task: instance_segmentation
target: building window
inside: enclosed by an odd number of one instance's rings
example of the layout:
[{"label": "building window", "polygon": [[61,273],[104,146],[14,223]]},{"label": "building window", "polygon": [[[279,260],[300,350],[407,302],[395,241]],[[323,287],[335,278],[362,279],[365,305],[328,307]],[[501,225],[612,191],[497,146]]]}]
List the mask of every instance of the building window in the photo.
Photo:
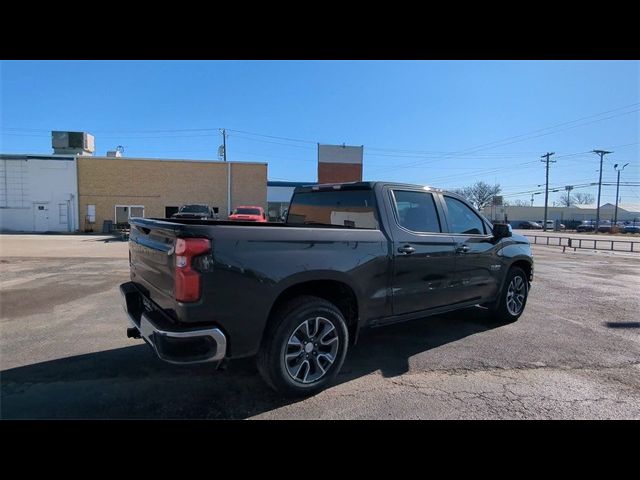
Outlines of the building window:
[{"label": "building window", "polygon": [[28,185],[28,179],[27,162],[23,160],[15,160],[3,159],[0,163],[0,208],[30,208]]},{"label": "building window", "polygon": [[95,223],[95,205],[87,205],[87,221],[90,223]]},{"label": "building window", "polygon": [[129,224],[129,219],[133,217],[144,217],[144,206],[140,205],[115,205],[115,225],[122,225]]}]

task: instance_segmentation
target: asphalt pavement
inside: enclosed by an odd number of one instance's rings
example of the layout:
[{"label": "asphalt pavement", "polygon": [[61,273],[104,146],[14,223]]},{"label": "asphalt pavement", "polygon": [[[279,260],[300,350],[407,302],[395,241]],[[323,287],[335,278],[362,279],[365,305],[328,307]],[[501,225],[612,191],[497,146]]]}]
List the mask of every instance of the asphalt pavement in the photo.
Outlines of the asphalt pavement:
[{"label": "asphalt pavement", "polygon": [[518,322],[504,326],[495,325],[484,311],[477,308],[368,331],[348,354],[337,385],[313,397],[300,400],[284,399],[263,384],[251,359],[231,363],[227,369],[215,371],[211,366],[174,366],[160,362],[143,342],[126,338],[127,321],[121,307],[118,285],[128,279],[127,244],[107,237],[75,236],[0,235],[0,417],[5,418],[176,418],[345,419],[455,419],[640,418],[640,299],[639,295],[640,254],[608,252],[564,252],[556,247],[535,247],[535,277],[526,310]]}]

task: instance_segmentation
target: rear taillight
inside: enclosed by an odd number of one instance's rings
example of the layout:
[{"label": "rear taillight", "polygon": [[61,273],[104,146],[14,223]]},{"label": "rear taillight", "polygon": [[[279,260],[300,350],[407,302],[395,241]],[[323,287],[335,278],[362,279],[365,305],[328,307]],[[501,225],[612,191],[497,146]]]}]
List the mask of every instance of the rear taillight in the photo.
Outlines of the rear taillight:
[{"label": "rear taillight", "polygon": [[175,251],[175,297],[177,301],[184,302],[193,302],[199,300],[201,293],[200,274],[197,270],[193,269],[192,263],[194,258],[200,255],[207,253],[211,250],[211,244],[209,239],[201,238],[180,238],[176,240]]}]

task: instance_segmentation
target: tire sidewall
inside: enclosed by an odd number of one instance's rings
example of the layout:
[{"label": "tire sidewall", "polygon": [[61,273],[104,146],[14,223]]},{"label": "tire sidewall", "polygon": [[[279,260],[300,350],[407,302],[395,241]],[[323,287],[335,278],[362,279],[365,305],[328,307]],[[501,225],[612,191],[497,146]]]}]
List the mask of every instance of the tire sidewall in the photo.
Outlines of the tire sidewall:
[{"label": "tire sidewall", "polygon": [[[348,330],[343,316],[338,309],[328,302],[319,300],[297,308],[287,313],[275,331],[269,363],[273,373],[272,378],[276,388],[290,395],[309,395],[319,391],[331,384],[339,372],[344,362],[348,346]],[[336,359],[330,368],[329,372],[317,381],[309,384],[303,384],[294,380],[288,373],[285,362],[285,353],[289,339],[297,327],[310,318],[320,316],[329,320],[337,330],[339,345]]]}]

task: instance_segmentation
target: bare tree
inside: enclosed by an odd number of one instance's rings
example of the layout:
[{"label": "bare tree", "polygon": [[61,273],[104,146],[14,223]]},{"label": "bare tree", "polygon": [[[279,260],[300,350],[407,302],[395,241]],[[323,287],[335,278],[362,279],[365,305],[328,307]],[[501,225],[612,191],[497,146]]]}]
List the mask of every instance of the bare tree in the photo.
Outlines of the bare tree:
[{"label": "bare tree", "polygon": [[576,204],[575,198],[571,195],[569,196],[562,195],[559,197],[557,202],[559,206],[564,207],[569,207]]},{"label": "bare tree", "polygon": [[595,199],[594,195],[593,195],[589,193],[582,193],[580,192],[573,195],[574,203],[582,205],[586,204],[590,204],[594,203]]},{"label": "bare tree", "polygon": [[530,206],[530,203],[524,200],[520,199],[518,199],[508,202],[505,201],[504,204],[506,206],[525,207]]},{"label": "bare tree", "polygon": [[470,202],[479,210],[490,204],[494,196],[498,195],[501,190],[500,184],[490,185],[482,181],[479,181],[470,186],[462,188],[455,189],[452,191],[466,198]]},{"label": "bare tree", "polygon": [[[594,202],[594,195],[587,193],[576,193],[575,195],[571,195],[567,196],[566,195],[562,195],[557,198],[557,204],[562,207],[568,207],[576,205],[590,204]],[[555,206],[556,201],[553,205]]]}]

